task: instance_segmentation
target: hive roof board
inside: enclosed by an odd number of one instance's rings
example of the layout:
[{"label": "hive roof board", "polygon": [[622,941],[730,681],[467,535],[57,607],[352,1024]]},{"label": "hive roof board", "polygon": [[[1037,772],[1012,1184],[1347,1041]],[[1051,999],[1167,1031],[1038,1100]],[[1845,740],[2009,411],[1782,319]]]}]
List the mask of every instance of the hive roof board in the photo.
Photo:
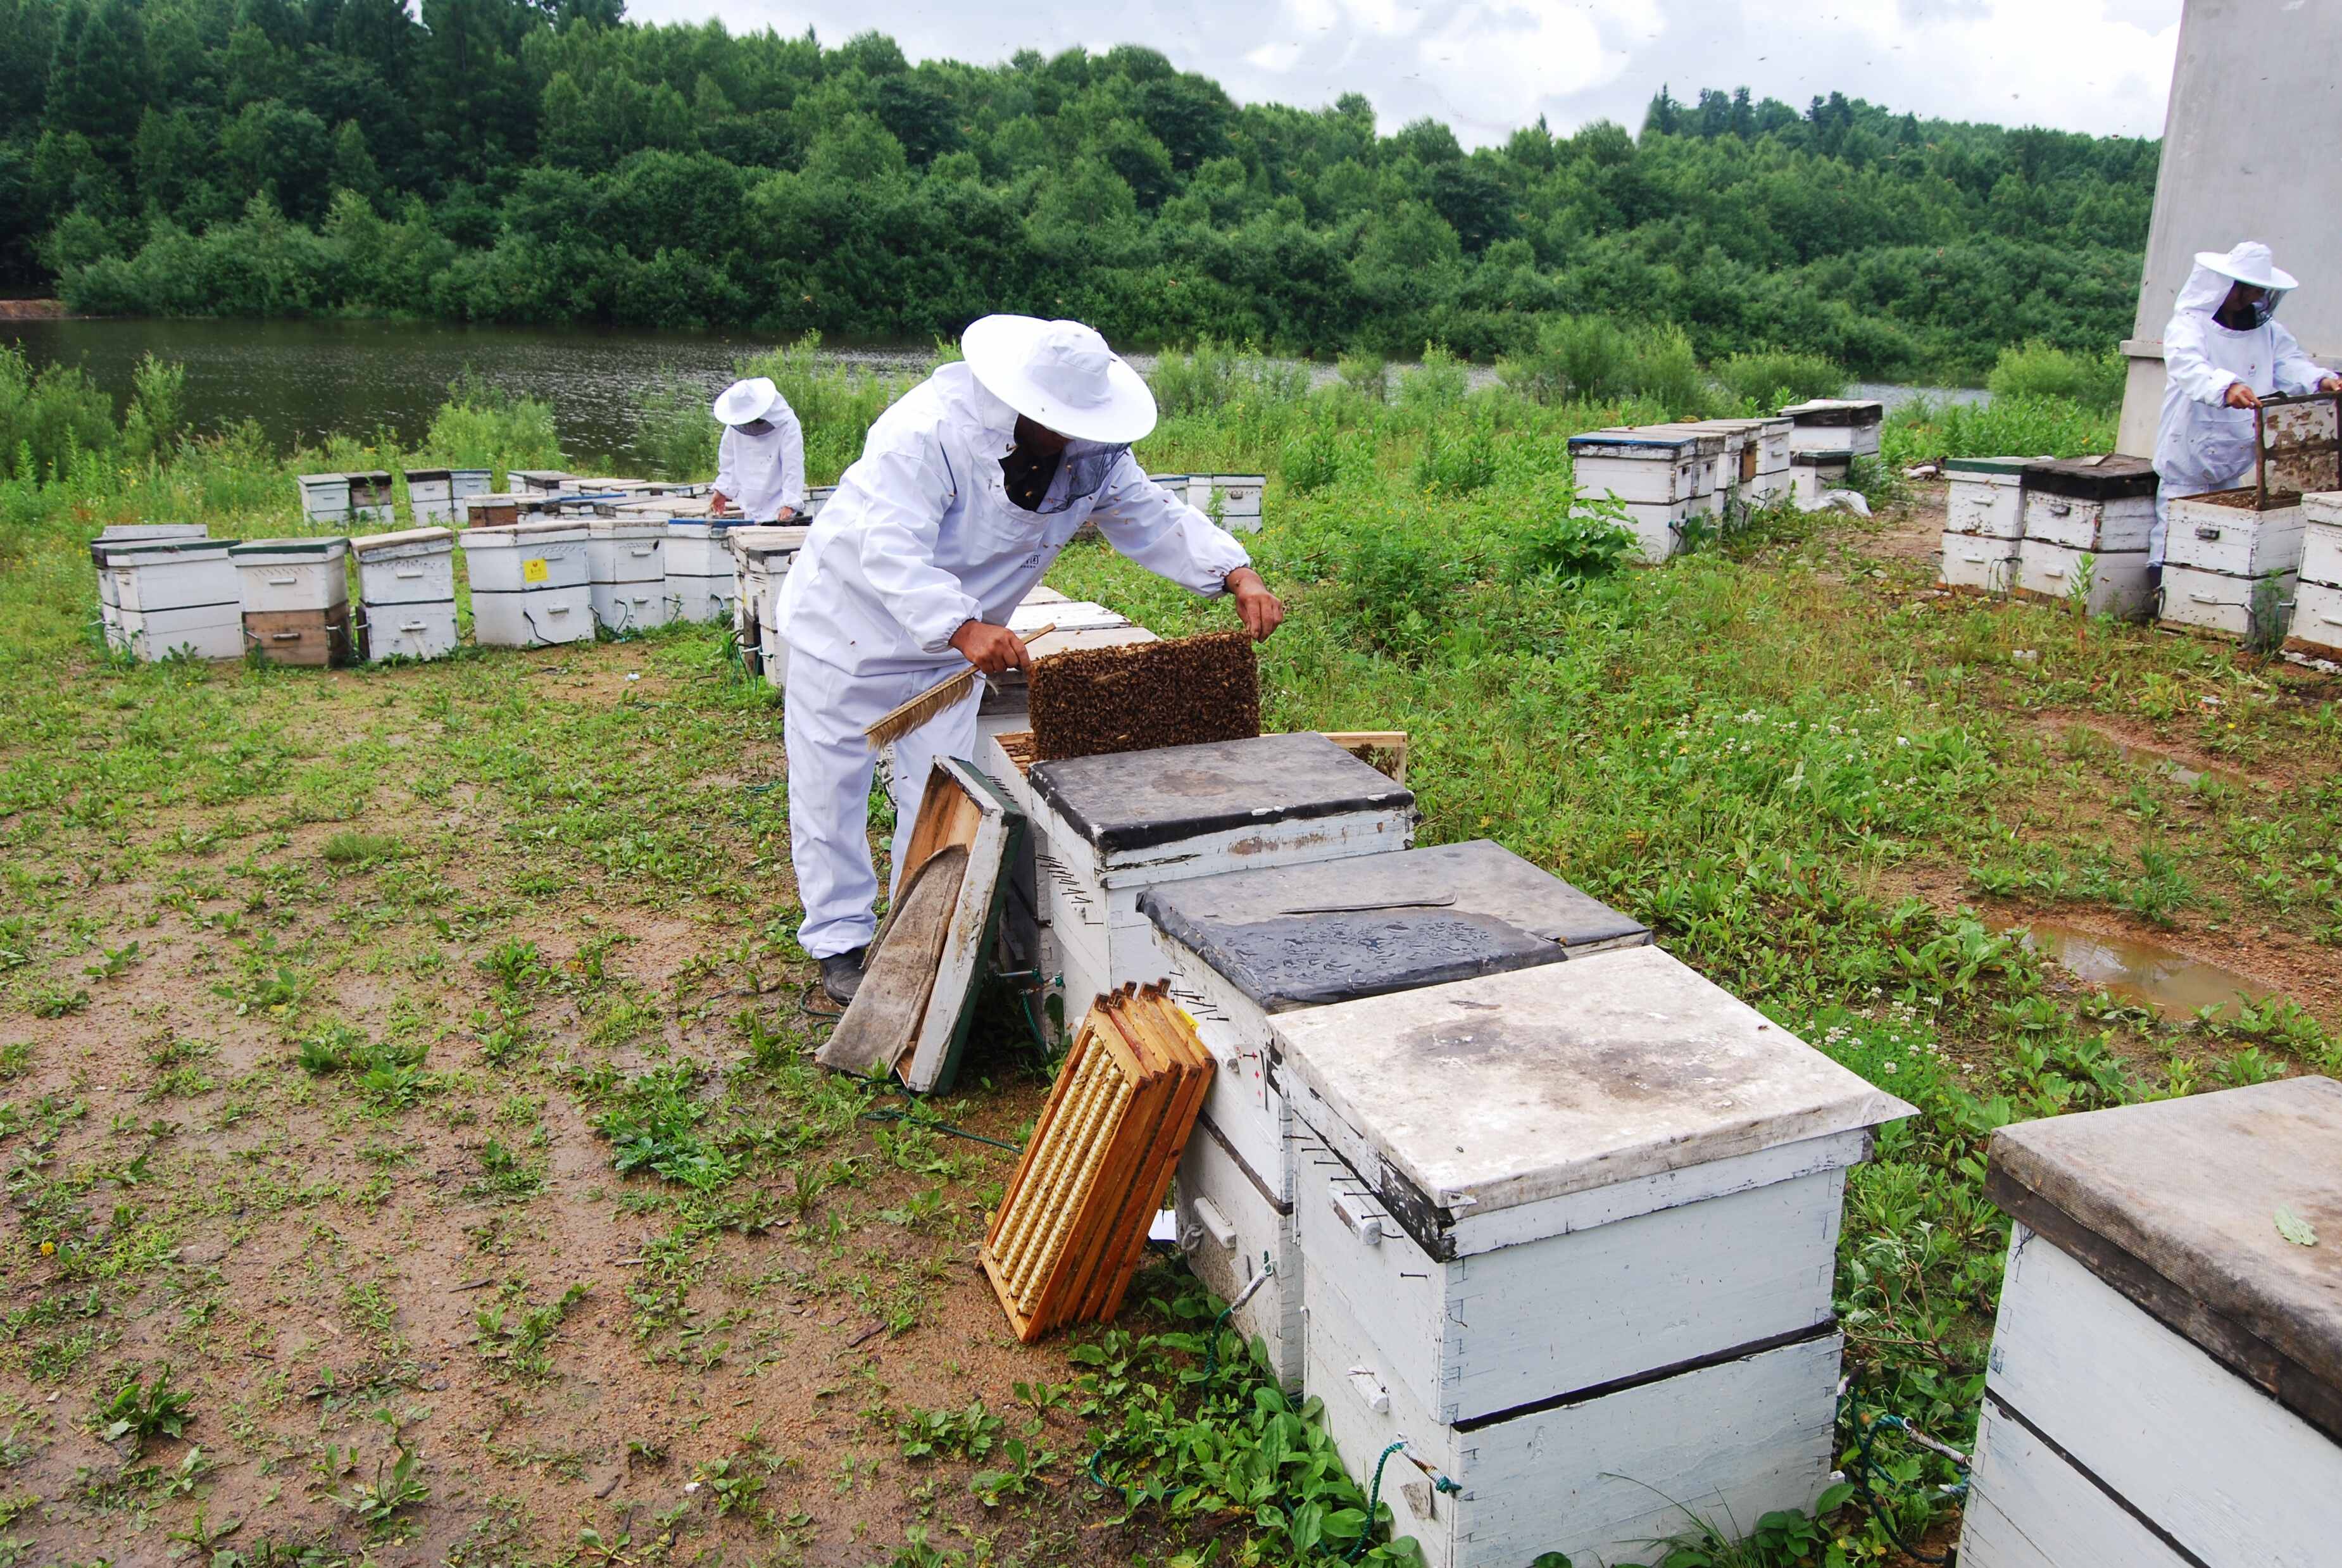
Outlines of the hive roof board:
[{"label": "hive roof board", "polygon": [[1863,426],[1883,423],[1884,403],[1877,400],[1816,399],[1781,408],[1778,413],[1804,427]]},{"label": "hive roof board", "polygon": [[421,527],[353,537],[349,542],[351,551],[362,555],[382,551],[402,549],[413,546],[445,544],[452,548],[455,532],[445,527]]},{"label": "hive roof board", "polygon": [[1146,848],[1268,821],[1303,820],[1413,805],[1413,794],[1318,734],[1307,732],[1049,761],[1035,764],[1028,774],[1036,794],[1103,854]]},{"label": "hive roof board", "polygon": [[1569,437],[1566,447],[1573,457],[1612,457],[1646,460],[1702,454],[1715,456],[1722,453],[1722,434],[1677,425],[1603,429]]},{"label": "hive roof board", "polygon": [[1649,943],[1648,928],[1488,840],[1174,882],[1142,891],[1137,904],[1165,934],[1186,946],[1266,1013],[1325,1004],[1562,961],[1572,954]]},{"label": "hive roof board", "polygon": [[[2010,1215],[2081,1263],[2154,1317],[2337,1441],[2342,1443],[2342,1084],[2322,1076],[2296,1079],[2022,1124],[1995,1133],[1987,1154],[1987,1195]],[[2317,1241],[2307,1247],[2285,1238],[2276,1219],[2281,1206],[2309,1226]]]},{"label": "hive roof board", "polygon": [[2087,459],[2037,460],[2023,466],[2027,489],[2084,499],[2103,500],[2154,495],[2157,486],[2157,475],[2148,459],[2111,455],[2097,462]]},{"label": "hive roof board", "polygon": [[1953,474],[1968,473],[2020,475],[2039,459],[2010,456],[1995,457],[1966,457],[1947,459],[1943,465],[1947,472]]},{"label": "hive roof board", "polygon": [[1859,1129],[1913,1114],[1913,1108],[1841,1066],[1656,947],[1641,947],[1588,962],[1552,964],[1275,1016],[1269,1025],[1283,1061],[1382,1161],[1440,1209],[1479,1214]]}]

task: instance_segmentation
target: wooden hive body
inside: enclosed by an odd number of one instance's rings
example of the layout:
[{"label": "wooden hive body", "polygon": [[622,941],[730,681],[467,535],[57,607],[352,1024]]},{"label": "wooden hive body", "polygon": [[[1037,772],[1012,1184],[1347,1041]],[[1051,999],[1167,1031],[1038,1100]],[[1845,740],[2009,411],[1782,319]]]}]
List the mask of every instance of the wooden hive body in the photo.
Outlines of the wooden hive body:
[{"label": "wooden hive body", "polygon": [[471,591],[475,641],[482,645],[526,647],[590,641],[594,635],[586,524],[584,521],[549,520],[523,523],[502,528],[471,528],[461,534]]},{"label": "wooden hive body", "polygon": [[1467,1488],[1410,1521],[1436,1564],[1520,1563],[1546,1549],[1618,1556],[1629,1543],[1683,1527],[1650,1528],[1677,1503],[1736,1536],[1767,1509],[1810,1506],[1828,1471],[1838,1349],[1831,1293],[1845,1169],[1864,1157],[1874,1125],[1910,1112],[1653,947],[1641,947],[1272,1017],[1277,1068],[1295,1119],[1297,1223],[1303,1242],[1307,1391],[1326,1400],[1346,1461],[1364,1466],[1397,1431]]},{"label": "wooden hive body", "polygon": [[597,624],[615,633],[650,630],[672,618],[665,582],[665,521],[640,517],[596,517],[588,521],[589,605]]},{"label": "wooden hive body", "polygon": [[1272,1020],[1309,1008],[1647,944],[1648,929],[1488,841],[1478,841],[1168,884],[1140,895],[1175,998],[1187,1008],[1216,1064],[1212,1084],[1179,1170],[1180,1241],[1198,1275],[1226,1300],[1236,1301],[1265,1269],[1271,1273],[1231,1318],[1246,1337],[1262,1339],[1280,1381],[1297,1388],[1303,1376],[1300,1322],[1306,1262],[1297,1226],[1293,1127],[1273,1044]]},{"label": "wooden hive body", "polygon": [[[2299,1079],[2017,1125],[1997,1133],[1988,1154],[1987,1193],[2016,1222],[1987,1371],[1986,1399],[1959,1555],[1972,1568],[2102,1563],[2170,1568],[2304,1568],[2333,1562],[2342,1533],[2342,1085],[2323,1077]],[[2280,1209],[2308,1225],[2317,1244],[2302,1246],[2279,1231]]]},{"label": "wooden hive body", "polygon": [[1146,1239],[1211,1074],[1211,1062],[1184,1015],[1156,989],[1129,989],[1102,999],[1083,1021],[988,1231],[980,1257],[1018,1339],[1029,1343],[1058,1326],[1113,1318],[1144,1254]]},{"label": "wooden hive body", "polygon": [[1094,998],[1121,985],[1161,978],[1151,924],[1136,905],[1146,887],[1227,872],[1376,854],[1411,844],[1415,816],[1412,794],[1317,734],[1283,735],[1033,764],[1026,785],[1036,831],[1036,908],[1049,929],[1059,965],[1045,976],[1062,994],[1065,1018],[1081,1017]]}]

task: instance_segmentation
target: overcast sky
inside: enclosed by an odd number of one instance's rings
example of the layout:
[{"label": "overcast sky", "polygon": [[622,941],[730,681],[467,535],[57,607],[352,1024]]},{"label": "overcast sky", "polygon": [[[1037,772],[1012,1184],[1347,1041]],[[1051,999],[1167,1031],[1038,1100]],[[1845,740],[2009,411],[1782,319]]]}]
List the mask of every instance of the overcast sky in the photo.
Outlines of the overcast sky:
[{"label": "overcast sky", "polygon": [[1183,68],[1216,77],[1236,99],[1318,107],[1354,89],[1371,98],[1386,132],[1426,114],[1447,122],[1469,145],[1497,142],[1542,114],[1557,132],[1606,117],[1637,129],[1647,100],[1664,83],[1688,100],[1703,86],[1749,88],[1798,105],[1831,89],[1921,115],[2116,134],[2160,135],[2182,0],[1543,0],[1417,5],[1402,0],[1143,0],[1117,6],[1056,0],[631,0],[628,15],[644,21],[698,21],[715,14],[735,30],[815,31],[828,45],[871,27],[891,34],[911,57],[996,63],[1019,49],[1146,44]]}]

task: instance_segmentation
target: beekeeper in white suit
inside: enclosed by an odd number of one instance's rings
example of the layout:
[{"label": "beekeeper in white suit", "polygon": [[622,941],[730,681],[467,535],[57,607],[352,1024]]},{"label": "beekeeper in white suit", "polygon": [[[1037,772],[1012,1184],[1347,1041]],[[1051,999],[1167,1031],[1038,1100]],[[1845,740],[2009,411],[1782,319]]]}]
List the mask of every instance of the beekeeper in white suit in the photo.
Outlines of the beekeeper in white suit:
[{"label": "beekeeper in white suit", "polygon": [[2148,565],[2158,579],[2164,561],[2168,499],[2236,487],[2249,479],[2255,467],[2256,407],[2269,394],[2342,390],[2342,378],[2307,358],[2287,329],[2272,320],[2276,308],[2297,280],[2276,266],[2268,245],[2246,240],[2227,253],[2200,252],[2163,335],[2167,382],[2154,461],[2159,482]]},{"label": "beekeeper in white suit", "polygon": [[[1077,323],[994,315],[970,325],[963,337],[964,363],[945,365],[886,412],[816,521],[782,589],[778,618],[792,652],[784,697],[793,859],[805,914],[798,940],[821,964],[824,991],[841,1004],[853,996],[873,933],[876,885],[866,815],[875,759],[863,732],[879,717],[972,664],[989,674],[1031,665],[1024,642],[1005,623],[1086,521],[1123,554],[1202,595],[1232,594],[1244,626],[1256,640],[1271,634],[1284,614],[1237,542],[1195,508],[1149,481],[1127,449],[1157,421],[1151,391],[1095,330]],[[934,760],[974,755],[980,682],[966,698],[896,743],[890,782],[896,815],[896,864]]]},{"label": "beekeeper in white suit", "polygon": [[801,424],[775,383],[768,377],[753,377],[734,384],[714,401],[714,416],[726,426],[719,442],[718,468],[710,497],[709,515],[720,517],[735,507],[750,522],[786,521],[795,517],[803,505],[805,492],[804,443]]}]

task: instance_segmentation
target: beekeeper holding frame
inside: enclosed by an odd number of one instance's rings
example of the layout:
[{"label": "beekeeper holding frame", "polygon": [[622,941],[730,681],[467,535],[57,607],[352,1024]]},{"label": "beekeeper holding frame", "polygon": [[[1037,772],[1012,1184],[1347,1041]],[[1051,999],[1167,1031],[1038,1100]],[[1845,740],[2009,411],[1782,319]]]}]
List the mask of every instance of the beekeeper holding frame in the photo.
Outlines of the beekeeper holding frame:
[{"label": "beekeeper holding frame", "polygon": [[[1231,594],[1246,632],[1263,640],[1285,614],[1236,541],[1193,506],[1149,481],[1128,449],[1156,426],[1156,405],[1143,379],[1088,325],[996,315],[972,323],[961,340],[965,362],[944,366],[883,414],[814,524],[779,596],[779,624],[792,652],[784,695],[792,855],[805,914],[798,940],[820,964],[825,994],[841,1004],[852,999],[874,932],[876,885],[867,838],[867,800],[876,760],[864,731],[876,720],[972,664],[987,674],[1031,665],[1026,645],[1005,624],[1077,530],[1091,522],[1120,554],[1201,595]],[[935,758],[972,756],[981,681],[964,698],[896,741],[891,775],[897,865]]]},{"label": "beekeeper holding frame", "polygon": [[2154,462],[2159,481],[2149,557],[2151,577],[2158,581],[2164,561],[2169,498],[2210,493],[2243,484],[2255,472],[2256,408],[2270,394],[2342,391],[2342,377],[2307,358],[2290,332],[2272,319],[2280,302],[2298,281],[2275,265],[2270,246],[2246,240],[2227,253],[2199,252],[2164,335],[2167,383]]}]

